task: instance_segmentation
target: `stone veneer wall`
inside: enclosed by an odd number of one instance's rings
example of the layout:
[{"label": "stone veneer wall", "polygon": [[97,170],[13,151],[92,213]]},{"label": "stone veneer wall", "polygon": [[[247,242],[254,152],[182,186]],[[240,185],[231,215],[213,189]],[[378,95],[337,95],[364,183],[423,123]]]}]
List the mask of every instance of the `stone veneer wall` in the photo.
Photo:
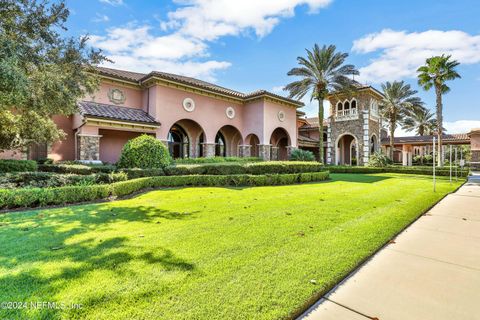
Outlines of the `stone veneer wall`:
[{"label": "stone veneer wall", "polygon": [[337,154],[337,139],[341,136],[345,134],[350,134],[356,137],[358,154],[357,163],[359,165],[363,165],[363,159],[362,155],[363,145],[363,120],[361,116],[359,116],[359,119],[342,121],[336,121],[331,118],[331,126],[332,158],[331,160],[333,164],[336,164]]},{"label": "stone veneer wall", "polygon": [[92,160],[96,161],[99,160],[100,136],[86,135],[78,135],[79,141],[78,140],[79,149],[79,160]]}]

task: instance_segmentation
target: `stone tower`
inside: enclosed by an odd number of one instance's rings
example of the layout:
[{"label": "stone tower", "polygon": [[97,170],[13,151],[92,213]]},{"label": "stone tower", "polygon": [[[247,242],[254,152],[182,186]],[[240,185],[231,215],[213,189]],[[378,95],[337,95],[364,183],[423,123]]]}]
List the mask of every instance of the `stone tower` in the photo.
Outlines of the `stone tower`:
[{"label": "stone tower", "polygon": [[378,108],[379,103],[382,98],[382,94],[371,86],[363,86],[356,89],[355,92],[347,94],[338,93],[332,94],[327,97],[330,103],[330,117],[328,118],[327,139],[327,163],[338,165],[367,165],[370,155],[379,151],[381,147],[382,127],[382,120]]}]

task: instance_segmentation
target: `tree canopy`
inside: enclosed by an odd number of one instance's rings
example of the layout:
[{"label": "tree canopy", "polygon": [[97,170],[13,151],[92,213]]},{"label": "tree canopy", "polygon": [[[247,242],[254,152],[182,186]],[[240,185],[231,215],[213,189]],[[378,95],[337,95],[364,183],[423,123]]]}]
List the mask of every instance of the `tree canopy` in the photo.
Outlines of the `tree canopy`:
[{"label": "tree canopy", "polygon": [[94,67],[106,59],[100,51],[90,49],[87,45],[88,36],[76,38],[62,36],[67,30],[65,26],[69,13],[63,0],[51,4],[44,0],[0,0],[0,150],[20,148],[33,143],[53,142],[63,137],[64,133],[58,129],[51,119],[51,115],[72,115],[77,109],[76,102],[82,97],[95,92],[100,84]]},{"label": "tree canopy", "polygon": [[[295,76],[301,78],[288,84],[285,88],[289,93],[290,98],[294,98],[301,99],[305,96],[310,93],[312,101],[314,98],[319,104],[318,114],[319,120],[319,136],[323,138],[323,128],[324,110],[323,101],[330,92],[351,91],[354,81],[348,76],[358,75],[359,71],[352,64],[344,64],[349,54],[336,51],[336,47],[332,45],[320,47],[317,43],[312,50],[306,49],[306,57],[297,57],[298,67],[292,68],[288,73],[289,76]],[[319,161],[323,161],[323,139],[319,139]]]}]

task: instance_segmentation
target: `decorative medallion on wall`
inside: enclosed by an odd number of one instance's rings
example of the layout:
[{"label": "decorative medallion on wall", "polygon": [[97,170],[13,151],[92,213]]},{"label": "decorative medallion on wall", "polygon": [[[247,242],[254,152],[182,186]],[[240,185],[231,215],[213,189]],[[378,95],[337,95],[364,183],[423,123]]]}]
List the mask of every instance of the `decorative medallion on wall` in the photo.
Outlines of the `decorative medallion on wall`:
[{"label": "decorative medallion on wall", "polygon": [[235,116],[235,111],[233,107],[228,107],[226,110],[226,115],[229,119],[233,119]]},{"label": "decorative medallion on wall", "polygon": [[279,121],[284,122],[286,117],[285,113],[283,112],[285,111],[279,111],[278,113],[278,117]]},{"label": "decorative medallion on wall", "polygon": [[108,93],[109,100],[113,103],[117,104],[121,104],[125,102],[126,98],[124,92],[121,90],[116,88],[114,89],[110,89]]},{"label": "decorative medallion on wall", "polygon": [[195,107],[195,103],[194,103],[193,99],[189,98],[185,98],[183,102],[183,107],[187,112],[191,112],[194,111]]}]

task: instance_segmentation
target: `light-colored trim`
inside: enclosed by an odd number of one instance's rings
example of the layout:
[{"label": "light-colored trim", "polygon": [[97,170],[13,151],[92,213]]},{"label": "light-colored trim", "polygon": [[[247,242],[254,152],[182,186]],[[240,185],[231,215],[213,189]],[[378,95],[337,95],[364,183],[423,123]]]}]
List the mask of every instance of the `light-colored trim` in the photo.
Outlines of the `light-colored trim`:
[{"label": "light-colored trim", "polygon": [[76,136],[85,137],[96,137],[101,138],[102,136],[103,135],[88,134],[79,134]]},{"label": "light-colored trim", "polygon": [[85,123],[89,125],[106,126],[117,128],[129,129],[127,128],[134,129],[154,131],[161,126],[159,125],[154,125],[135,123],[124,121],[119,121],[102,119],[85,117]]}]

